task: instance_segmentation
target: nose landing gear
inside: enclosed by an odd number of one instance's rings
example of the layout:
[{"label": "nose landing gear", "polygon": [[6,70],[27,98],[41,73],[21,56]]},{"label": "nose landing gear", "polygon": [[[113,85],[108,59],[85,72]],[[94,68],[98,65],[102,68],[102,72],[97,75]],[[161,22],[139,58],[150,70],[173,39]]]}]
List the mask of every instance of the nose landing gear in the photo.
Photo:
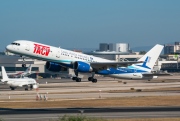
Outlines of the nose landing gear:
[{"label": "nose landing gear", "polygon": [[22,67],[26,67],[25,60],[25,59],[22,55],[21,57],[23,62]]}]

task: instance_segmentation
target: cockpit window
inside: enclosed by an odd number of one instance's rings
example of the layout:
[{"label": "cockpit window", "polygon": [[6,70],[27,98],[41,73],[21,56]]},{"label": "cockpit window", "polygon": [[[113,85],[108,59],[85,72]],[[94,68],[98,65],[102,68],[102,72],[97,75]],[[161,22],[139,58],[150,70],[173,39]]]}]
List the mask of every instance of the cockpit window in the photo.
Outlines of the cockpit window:
[{"label": "cockpit window", "polygon": [[14,42],[10,44],[20,46],[20,44],[18,43],[14,43]]}]

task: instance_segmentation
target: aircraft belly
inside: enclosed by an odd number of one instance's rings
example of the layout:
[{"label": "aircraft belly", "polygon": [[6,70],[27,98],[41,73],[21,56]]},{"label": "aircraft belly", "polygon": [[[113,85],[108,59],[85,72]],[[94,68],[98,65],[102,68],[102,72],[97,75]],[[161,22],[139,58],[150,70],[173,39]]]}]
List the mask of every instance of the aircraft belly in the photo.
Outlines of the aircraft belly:
[{"label": "aircraft belly", "polygon": [[107,76],[115,78],[124,79],[142,79],[142,76],[141,75],[137,75],[137,73],[129,73],[127,74],[115,74],[105,75]]},{"label": "aircraft belly", "polygon": [[15,83],[8,84],[12,87],[17,87],[19,85],[16,83]]}]

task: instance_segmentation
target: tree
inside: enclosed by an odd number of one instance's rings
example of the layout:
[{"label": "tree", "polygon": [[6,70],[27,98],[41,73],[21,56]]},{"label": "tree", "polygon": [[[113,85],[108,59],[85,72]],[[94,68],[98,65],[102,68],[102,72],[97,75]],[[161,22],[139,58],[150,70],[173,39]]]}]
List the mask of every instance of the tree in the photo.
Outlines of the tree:
[{"label": "tree", "polygon": [[142,55],[146,54],[146,51],[140,51],[139,54]]}]

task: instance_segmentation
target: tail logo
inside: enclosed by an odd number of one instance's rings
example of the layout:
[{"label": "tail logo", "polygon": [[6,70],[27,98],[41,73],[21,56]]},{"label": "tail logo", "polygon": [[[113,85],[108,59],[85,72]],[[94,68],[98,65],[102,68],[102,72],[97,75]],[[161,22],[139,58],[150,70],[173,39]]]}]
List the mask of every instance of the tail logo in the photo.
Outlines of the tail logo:
[{"label": "tail logo", "polygon": [[152,69],[145,64],[150,63],[151,59],[151,57],[147,56],[147,57],[143,63],[142,65],[136,65],[138,66],[149,69]]}]

